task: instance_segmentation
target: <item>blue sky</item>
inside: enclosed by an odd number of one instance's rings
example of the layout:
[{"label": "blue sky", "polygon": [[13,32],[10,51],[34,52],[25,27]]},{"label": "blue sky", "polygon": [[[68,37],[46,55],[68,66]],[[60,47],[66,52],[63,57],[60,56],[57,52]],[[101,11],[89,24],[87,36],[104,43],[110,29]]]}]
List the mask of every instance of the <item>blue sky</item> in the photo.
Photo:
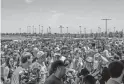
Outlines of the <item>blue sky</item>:
[{"label": "blue sky", "polygon": [[4,32],[19,32],[19,28],[23,29],[22,30],[22,32],[27,31],[27,26],[32,26],[34,25],[36,29],[37,27],[37,32],[39,32],[38,29],[39,31],[38,25],[40,25],[44,26],[44,32],[46,32],[48,27],[50,26],[52,30],[52,33],[58,33],[60,32],[59,25],[63,25],[64,29],[63,30],[64,33],[67,30],[66,27],[69,27],[69,32],[72,33],[76,33],[80,31],[79,26],[82,26],[82,33],[84,30],[84,28],[87,28],[87,32],[90,32],[91,28],[93,32],[97,32],[98,31],[98,27],[101,27],[102,31],[105,31],[105,21],[101,20],[101,19],[105,18],[109,18],[113,20],[108,21],[108,25],[109,31],[114,31],[114,27],[116,27],[116,30],[120,30],[124,29],[124,0],[1,0],[2,7],[1,12],[1,27],[2,25],[1,31]]}]

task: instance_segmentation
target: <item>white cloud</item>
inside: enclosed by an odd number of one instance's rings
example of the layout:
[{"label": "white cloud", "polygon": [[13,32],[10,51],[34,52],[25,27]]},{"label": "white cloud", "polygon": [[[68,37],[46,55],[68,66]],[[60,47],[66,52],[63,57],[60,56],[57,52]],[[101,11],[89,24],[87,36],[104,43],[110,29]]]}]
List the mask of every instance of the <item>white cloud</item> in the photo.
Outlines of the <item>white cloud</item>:
[{"label": "white cloud", "polygon": [[52,9],[51,13],[57,13],[57,11],[53,10]]},{"label": "white cloud", "polygon": [[33,2],[35,0],[25,0],[25,2],[29,4]]},{"label": "white cloud", "polygon": [[84,19],[84,17],[76,17],[76,19]]},{"label": "white cloud", "polygon": [[49,26],[55,26],[62,15],[64,15],[64,13],[57,13],[53,14],[50,18],[49,20],[48,18]]}]

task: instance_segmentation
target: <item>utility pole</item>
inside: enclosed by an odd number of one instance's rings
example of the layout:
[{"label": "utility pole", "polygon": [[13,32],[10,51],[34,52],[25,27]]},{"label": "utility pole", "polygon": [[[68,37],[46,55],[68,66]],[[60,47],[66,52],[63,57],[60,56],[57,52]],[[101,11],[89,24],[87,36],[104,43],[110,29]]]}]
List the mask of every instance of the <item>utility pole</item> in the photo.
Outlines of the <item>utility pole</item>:
[{"label": "utility pole", "polygon": [[102,19],[100,20],[105,20],[106,24],[105,23],[106,27],[106,34],[108,34],[108,33],[107,30],[108,32],[107,25],[108,25],[107,22],[108,20],[112,20],[110,19]]}]

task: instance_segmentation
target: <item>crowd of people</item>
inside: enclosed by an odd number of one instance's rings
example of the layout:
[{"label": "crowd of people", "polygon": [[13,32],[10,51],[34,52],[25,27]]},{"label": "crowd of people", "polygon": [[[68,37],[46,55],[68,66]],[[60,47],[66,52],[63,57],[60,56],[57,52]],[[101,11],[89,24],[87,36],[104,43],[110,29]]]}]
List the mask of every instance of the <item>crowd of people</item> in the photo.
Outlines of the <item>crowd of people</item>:
[{"label": "crowd of people", "polygon": [[80,39],[76,40],[72,38],[70,39],[62,38],[64,39],[31,39],[23,40],[3,41],[1,43],[1,84],[120,84],[124,83],[123,77],[124,75],[124,39],[113,39],[115,38],[109,39],[105,39],[107,38],[101,39]]}]

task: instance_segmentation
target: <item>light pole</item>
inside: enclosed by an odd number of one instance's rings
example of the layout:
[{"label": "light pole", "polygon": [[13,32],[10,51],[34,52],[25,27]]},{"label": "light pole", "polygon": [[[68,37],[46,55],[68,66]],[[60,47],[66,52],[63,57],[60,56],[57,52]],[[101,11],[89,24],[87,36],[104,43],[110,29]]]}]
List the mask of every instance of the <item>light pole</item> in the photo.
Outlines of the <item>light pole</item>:
[{"label": "light pole", "polygon": [[39,35],[40,33],[41,28],[40,30],[40,24],[39,27]]},{"label": "light pole", "polygon": [[108,25],[107,22],[108,20],[112,20],[110,19],[102,19],[100,20],[105,20],[106,24],[105,23],[106,29],[106,34],[108,34],[108,33],[107,30],[108,32],[107,25]]},{"label": "light pole", "polygon": [[62,30],[64,27],[63,28],[61,24],[59,28],[60,28],[60,34],[64,33],[62,31]]},{"label": "light pole", "polygon": [[101,36],[101,29],[102,28],[98,27],[99,36]]},{"label": "light pole", "polygon": [[61,24],[59,28],[60,28],[60,33],[62,36],[62,30],[64,27],[63,28]]},{"label": "light pole", "polygon": [[35,35],[37,32],[36,31],[36,27],[35,30]]},{"label": "light pole", "polygon": [[34,33],[34,24],[33,26],[33,35]]},{"label": "light pole", "polygon": [[47,35],[48,33],[48,27],[47,29]]},{"label": "light pole", "polygon": [[67,35],[68,33],[68,27],[66,27],[67,29]]},{"label": "light pole", "polygon": [[42,27],[42,35],[43,33],[43,25]]},{"label": "light pole", "polygon": [[30,28],[31,26],[29,26],[29,35],[31,33],[31,29]]},{"label": "light pole", "polygon": [[51,27],[49,25],[49,32],[51,35]]},{"label": "light pole", "polygon": [[86,39],[86,28],[84,28],[85,37]]},{"label": "light pole", "polygon": [[80,39],[81,37],[82,31],[81,30],[81,26],[79,26],[80,30]]},{"label": "light pole", "polygon": [[19,28],[20,33],[21,35],[21,28]]},{"label": "light pole", "polygon": [[114,28],[114,34],[115,32],[115,26]]},{"label": "light pole", "polygon": [[27,26],[27,35],[28,33],[28,27],[30,26]]}]

